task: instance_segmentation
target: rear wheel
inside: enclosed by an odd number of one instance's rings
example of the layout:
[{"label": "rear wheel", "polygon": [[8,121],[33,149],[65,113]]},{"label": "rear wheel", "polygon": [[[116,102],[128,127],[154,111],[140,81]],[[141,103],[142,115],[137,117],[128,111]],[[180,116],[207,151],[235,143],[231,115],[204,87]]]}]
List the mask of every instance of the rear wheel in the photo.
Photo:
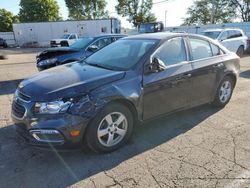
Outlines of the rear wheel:
[{"label": "rear wheel", "polygon": [[97,114],[93,121],[89,125],[85,136],[86,142],[90,149],[96,152],[109,152],[113,151],[117,149],[127,141],[130,137],[132,133],[133,129],[133,118],[131,113],[128,108],[122,105],[118,104],[111,104],[104,108],[101,112]]},{"label": "rear wheel", "polygon": [[226,76],[221,82],[217,90],[217,91],[214,102],[212,103],[216,106],[219,107],[223,107],[230,101],[234,87],[234,82],[232,78],[228,76]]},{"label": "rear wheel", "polygon": [[240,46],[237,51],[236,54],[240,57],[242,57],[244,53],[244,47],[242,46]]}]

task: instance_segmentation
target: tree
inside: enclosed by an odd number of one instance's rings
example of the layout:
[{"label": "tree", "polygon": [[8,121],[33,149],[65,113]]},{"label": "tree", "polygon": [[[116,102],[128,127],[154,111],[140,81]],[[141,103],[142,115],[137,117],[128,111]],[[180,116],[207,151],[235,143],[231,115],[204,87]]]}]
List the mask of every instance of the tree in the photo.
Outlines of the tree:
[{"label": "tree", "polygon": [[68,7],[69,13],[69,18],[72,19],[78,20],[89,19],[97,19],[108,18],[108,13],[109,12],[105,11],[106,4],[107,4],[105,0],[65,0],[66,6]]},{"label": "tree", "polygon": [[51,21],[55,21],[63,19],[59,16],[59,7],[56,1],[54,0],[21,0],[20,3],[20,11],[19,13],[20,21],[25,22],[30,22]]},{"label": "tree", "polygon": [[242,21],[246,22],[250,21],[250,0],[231,0],[233,6],[237,7],[237,11],[239,11],[236,13],[239,13],[242,20]]},{"label": "tree", "polygon": [[197,24],[209,24],[224,23],[231,22],[235,17],[235,7],[234,5],[233,7],[231,2],[227,0],[198,0],[193,3],[195,4],[190,7],[189,6],[187,13],[188,17],[184,19],[184,25]]},{"label": "tree", "polygon": [[137,0],[118,0],[118,4],[116,7],[117,13],[122,16],[128,16],[128,20],[131,24],[132,21],[133,26],[136,27],[141,23],[146,23],[155,21],[156,19],[155,15],[152,13],[150,11],[153,5],[153,4],[152,0],[141,0],[143,1]]},{"label": "tree", "polygon": [[8,11],[5,9],[0,9],[0,32],[8,32],[13,30],[12,25],[14,23],[19,21],[17,16],[13,15],[10,11]]}]

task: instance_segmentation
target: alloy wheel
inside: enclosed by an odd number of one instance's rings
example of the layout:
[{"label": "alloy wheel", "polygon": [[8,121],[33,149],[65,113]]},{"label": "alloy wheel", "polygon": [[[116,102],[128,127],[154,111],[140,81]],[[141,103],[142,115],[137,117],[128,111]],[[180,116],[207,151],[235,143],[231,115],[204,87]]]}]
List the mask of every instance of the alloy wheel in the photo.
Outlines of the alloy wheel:
[{"label": "alloy wheel", "polygon": [[221,86],[219,96],[219,98],[222,103],[226,103],[230,98],[232,91],[232,87],[230,82],[226,80]]},{"label": "alloy wheel", "polygon": [[128,127],[128,123],[127,119],[125,115],[119,112],[113,112],[108,114],[102,119],[102,120],[99,125],[97,131],[97,136],[99,141],[103,146],[107,147],[111,147],[116,145],[120,143],[123,139],[127,132]]}]

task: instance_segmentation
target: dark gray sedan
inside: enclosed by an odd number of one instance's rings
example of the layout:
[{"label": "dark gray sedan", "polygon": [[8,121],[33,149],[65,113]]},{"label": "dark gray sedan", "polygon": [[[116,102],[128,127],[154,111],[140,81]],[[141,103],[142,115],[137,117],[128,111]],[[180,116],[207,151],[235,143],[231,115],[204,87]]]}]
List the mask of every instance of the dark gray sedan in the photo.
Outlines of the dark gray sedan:
[{"label": "dark gray sedan", "polygon": [[145,34],[123,38],[111,44],[80,62],[60,66],[40,73],[20,83],[15,95],[12,107],[12,116],[18,131],[29,143],[42,146],[63,147],[85,143],[93,150],[99,152],[109,152],[115,150],[127,141],[132,134],[134,125],[138,122],[144,122],[156,117],[208,103],[221,107],[225,106],[231,98],[237,79],[240,67],[239,58],[235,53],[231,52],[213,40],[202,36],[196,35],[169,33],[158,33],[156,34]]},{"label": "dark gray sedan", "polygon": [[37,55],[37,67],[39,71],[43,70],[60,65],[76,61],[78,61],[87,57],[106,46],[119,39],[126,36],[127,35],[115,34],[103,34],[98,36],[90,37],[83,37],[79,39],[73,44],[65,47],[49,48],[43,51]]}]

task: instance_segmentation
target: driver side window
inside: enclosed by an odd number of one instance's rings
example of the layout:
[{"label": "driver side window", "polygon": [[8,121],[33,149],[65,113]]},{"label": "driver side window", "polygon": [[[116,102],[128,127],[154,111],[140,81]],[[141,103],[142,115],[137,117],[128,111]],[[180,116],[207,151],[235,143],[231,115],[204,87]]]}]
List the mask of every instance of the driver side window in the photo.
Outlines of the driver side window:
[{"label": "driver side window", "polygon": [[177,38],[170,39],[163,44],[157,51],[154,56],[154,57],[159,59],[167,66],[177,64],[184,61],[187,61],[186,51],[184,42],[182,38],[181,37],[177,37]]}]

